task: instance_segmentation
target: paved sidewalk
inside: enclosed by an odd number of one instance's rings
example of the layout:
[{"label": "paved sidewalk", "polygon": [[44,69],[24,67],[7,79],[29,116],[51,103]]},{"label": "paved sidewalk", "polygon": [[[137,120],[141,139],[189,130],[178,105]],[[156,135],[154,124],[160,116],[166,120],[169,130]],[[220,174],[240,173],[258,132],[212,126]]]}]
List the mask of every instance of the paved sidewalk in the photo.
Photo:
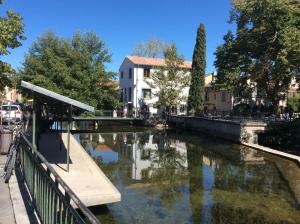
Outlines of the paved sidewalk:
[{"label": "paved sidewalk", "polygon": [[49,132],[41,135],[39,151],[47,160],[58,174],[86,206],[93,206],[118,202],[122,199],[120,193],[86,151],[77,141],[72,134],[70,136],[70,168],[69,172],[66,171],[67,147],[67,141],[68,133],[62,133],[62,144],[60,150],[60,135],[57,139],[57,134]]},{"label": "paved sidewalk", "polygon": [[10,196],[10,193],[8,184],[4,183],[3,175],[4,173],[4,168],[5,162],[7,157],[4,155],[0,155],[0,177],[1,175],[0,182],[0,224],[15,224],[15,219],[12,204]]}]

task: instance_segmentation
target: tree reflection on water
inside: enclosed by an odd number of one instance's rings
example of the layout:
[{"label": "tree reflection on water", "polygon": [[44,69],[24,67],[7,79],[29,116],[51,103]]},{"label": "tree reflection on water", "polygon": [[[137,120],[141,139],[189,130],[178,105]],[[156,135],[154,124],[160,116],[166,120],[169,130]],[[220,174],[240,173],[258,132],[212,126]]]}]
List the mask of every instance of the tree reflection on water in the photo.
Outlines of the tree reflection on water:
[{"label": "tree reflection on water", "polygon": [[94,211],[104,223],[223,223],[299,223],[300,215],[296,199],[300,175],[299,168],[292,162],[247,148],[236,145],[213,138],[190,134],[176,134],[172,132],[147,130],[142,132],[123,132],[87,134],[82,134],[79,138],[81,143],[120,191],[122,195],[122,202],[112,205],[108,205],[107,209]]},{"label": "tree reflection on water", "polygon": [[[150,158],[149,158],[151,162],[149,167],[142,171],[148,174],[143,176],[143,181],[151,184],[149,188],[146,189],[146,193],[152,194],[156,194],[159,192],[162,203],[167,208],[171,209],[174,203],[181,197],[182,191],[182,185],[188,181],[188,174],[186,165],[187,161],[186,155],[180,151],[176,150],[176,144],[169,139],[164,135],[164,134],[160,133],[155,136],[155,141],[157,145],[157,149],[152,149],[150,148],[146,149],[149,153],[150,150]],[[140,145],[139,150],[145,150],[144,146]]]}]

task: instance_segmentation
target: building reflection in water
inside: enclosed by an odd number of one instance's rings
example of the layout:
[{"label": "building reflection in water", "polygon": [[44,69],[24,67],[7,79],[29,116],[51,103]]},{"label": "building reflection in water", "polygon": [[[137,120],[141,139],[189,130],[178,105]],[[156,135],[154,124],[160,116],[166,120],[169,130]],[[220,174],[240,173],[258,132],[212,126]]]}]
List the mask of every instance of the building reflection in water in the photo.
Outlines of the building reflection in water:
[{"label": "building reflection in water", "polygon": [[[193,139],[171,133],[160,131],[147,131],[143,132],[132,132],[92,134],[81,134],[79,138],[81,143],[95,159],[101,167],[116,185],[122,194],[122,202],[117,205],[110,205],[109,210],[114,218],[122,223],[140,223],[144,221],[152,223],[209,223],[255,223],[259,220],[263,223],[281,223],[288,218],[290,223],[298,223],[293,220],[300,220],[300,214],[289,186],[283,178],[277,167],[282,167],[284,163],[277,158],[273,158],[249,148],[235,145],[214,139],[197,137]],[[275,213],[276,209],[285,211],[281,214]],[[132,218],[136,216],[141,219]]]}]

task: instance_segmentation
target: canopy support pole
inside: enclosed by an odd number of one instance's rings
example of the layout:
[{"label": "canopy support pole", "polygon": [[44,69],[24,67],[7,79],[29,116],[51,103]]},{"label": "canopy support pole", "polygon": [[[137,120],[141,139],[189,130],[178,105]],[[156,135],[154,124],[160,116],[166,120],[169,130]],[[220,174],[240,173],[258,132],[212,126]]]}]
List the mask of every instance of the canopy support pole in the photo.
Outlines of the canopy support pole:
[{"label": "canopy support pole", "polygon": [[33,104],[32,119],[32,143],[35,149],[37,149],[36,146],[36,107],[35,96],[33,99]]},{"label": "canopy support pole", "polygon": [[67,145],[67,172],[69,172],[70,152],[70,132],[72,128],[72,105],[70,105],[68,109],[68,121],[67,130],[68,134]]},{"label": "canopy support pole", "polygon": [[62,138],[63,128],[63,120],[62,122],[63,118],[63,116],[61,113],[60,118],[59,123],[60,121],[59,125],[59,129],[58,127],[59,131],[59,133],[60,139],[59,137],[60,143],[60,152],[62,150],[62,146],[63,142]]}]

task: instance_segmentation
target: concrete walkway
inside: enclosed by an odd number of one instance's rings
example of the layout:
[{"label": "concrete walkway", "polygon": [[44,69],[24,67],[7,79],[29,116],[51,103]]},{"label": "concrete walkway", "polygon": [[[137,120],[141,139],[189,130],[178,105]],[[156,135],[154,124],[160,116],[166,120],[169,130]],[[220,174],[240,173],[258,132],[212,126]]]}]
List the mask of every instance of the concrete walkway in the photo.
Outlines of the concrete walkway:
[{"label": "concrete walkway", "polygon": [[11,177],[9,181],[9,185],[10,195],[14,212],[16,224],[38,224],[40,223],[37,215],[35,212],[33,204],[31,200],[30,194],[25,184],[23,177],[19,168],[16,169],[14,173]]},{"label": "concrete walkway", "polygon": [[[55,133],[47,133],[42,135],[39,143],[39,150],[62,178],[86,206],[91,206],[118,202],[121,200],[121,196],[119,192],[94,161],[88,154],[84,148],[80,145],[72,135],[70,137],[70,171],[66,172],[67,140],[67,133],[63,133],[61,138]],[[62,143],[60,148],[60,141],[62,138]]]},{"label": "concrete walkway", "polygon": [[267,147],[261,145],[249,143],[243,142],[241,144],[255,149],[259,150],[276,155],[295,161],[300,167],[300,156],[298,156],[287,153],[277,150]]},{"label": "concrete walkway", "polygon": [[15,219],[12,204],[10,196],[10,193],[8,184],[4,183],[3,174],[4,176],[4,167],[6,160],[7,157],[4,155],[0,155],[0,177],[1,175],[0,182],[0,224],[15,224]]}]

